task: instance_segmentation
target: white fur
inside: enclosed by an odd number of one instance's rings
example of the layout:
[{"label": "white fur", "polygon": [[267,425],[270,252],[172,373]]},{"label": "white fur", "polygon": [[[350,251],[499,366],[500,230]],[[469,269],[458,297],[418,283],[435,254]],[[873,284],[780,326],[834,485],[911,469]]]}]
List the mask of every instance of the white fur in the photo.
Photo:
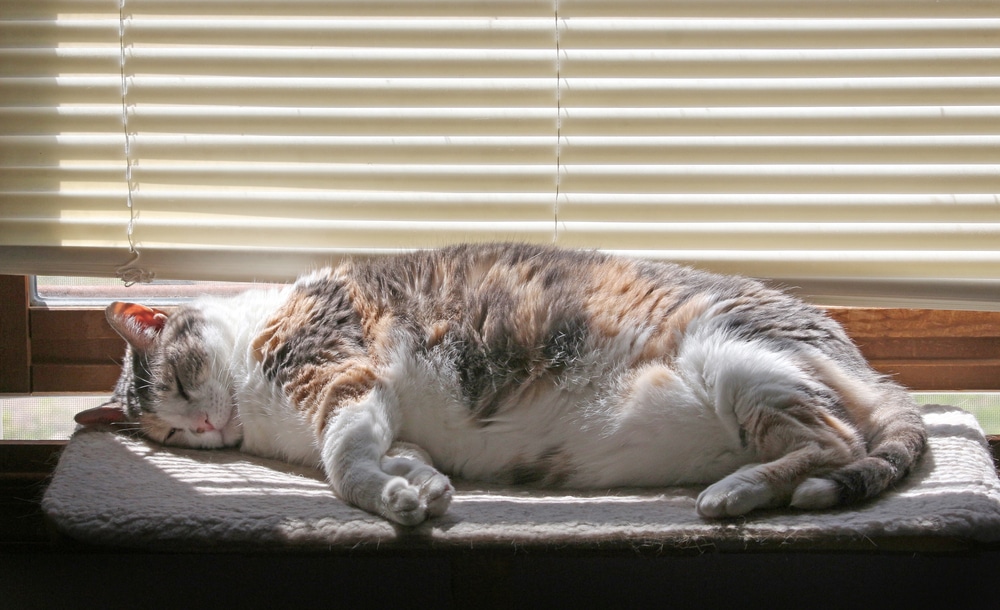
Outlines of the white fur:
[{"label": "white fur", "polygon": [[565,483],[570,486],[593,487],[713,482],[754,458],[741,444],[734,386],[747,381],[746,377],[760,372],[762,379],[785,378],[797,372],[769,353],[748,354],[758,364],[759,371],[732,370],[716,375],[717,359],[731,358],[738,345],[719,338],[716,343],[692,342],[682,349],[677,361],[679,373],[664,365],[654,364],[637,371],[603,369],[579,374],[576,385],[536,383],[530,390],[512,399],[486,426],[474,420],[459,395],[454,371],[444,365],[404,352],[397,353],[382,377],[393,407],[402,414],[395,437],[426,448],[438,468],[464,478],[488,479],[502,466],[519,459],[530,459],[556,447],[585,468],[575,470]]},{"label": "white fur", "polygon": [[230,359],[237,368],[233,372],[236,402],[239,406],[239,416],[243,425],[242,450],[255,454],[316,466],[320,465],[320,454],[314,429],[291,405],[279,386],[267,380],[251,349],[253,340],[260,334],[264,322],[285,299],[290,288],[247,295],[245,303],[235,303],[233,308],[245,317],[232,316],[236,326],[235,330],[234,352],[243,356]]}]

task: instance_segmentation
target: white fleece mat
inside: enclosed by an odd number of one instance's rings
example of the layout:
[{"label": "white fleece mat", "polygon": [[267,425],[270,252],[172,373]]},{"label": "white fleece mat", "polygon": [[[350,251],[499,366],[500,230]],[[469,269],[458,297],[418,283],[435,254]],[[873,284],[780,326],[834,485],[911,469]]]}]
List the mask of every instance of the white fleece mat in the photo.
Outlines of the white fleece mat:
[{"label": "white fleece mat", "polygon": [[982,542],[1000,542],[1000,484],[981,429],[971,415],[955,407],[927,406],[924,416],[930,431],[929,451],[903,485],[873,502],[852,508],[818,512],[787,510],[768,511],[725,522],[704,521],[695,514],[694,503],[699,489],[655,489],[576,492],[490,487],[460,481],[449,514],[415,528],[401,528],[343,503],[333,495],[319,472],[245,455],[235,450],[209,451],[171,449],[104,431],[79,431],[66,447],[42,501],[43,510],[61,533],[84,542],[115,546],[172,549],[215,549],[442,548],[495,546],[544,548],[699,547],[738,548],[806,541],[836,545],[856,543],[876,549],[890,541],[920,537]]}]

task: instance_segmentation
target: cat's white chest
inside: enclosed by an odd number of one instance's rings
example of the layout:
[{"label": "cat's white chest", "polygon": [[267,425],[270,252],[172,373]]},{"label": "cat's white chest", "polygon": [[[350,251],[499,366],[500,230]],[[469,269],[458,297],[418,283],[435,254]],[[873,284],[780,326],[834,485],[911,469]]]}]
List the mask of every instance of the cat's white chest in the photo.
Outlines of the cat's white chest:
[{"label": "cat's white chest", "polygon": [[243,430],[242,450],[248,453],[318,467],[321,463],[315,432],[291,404],[289,400],[276,385],[266,380],[258,370],[248,376],[237,396]]}]

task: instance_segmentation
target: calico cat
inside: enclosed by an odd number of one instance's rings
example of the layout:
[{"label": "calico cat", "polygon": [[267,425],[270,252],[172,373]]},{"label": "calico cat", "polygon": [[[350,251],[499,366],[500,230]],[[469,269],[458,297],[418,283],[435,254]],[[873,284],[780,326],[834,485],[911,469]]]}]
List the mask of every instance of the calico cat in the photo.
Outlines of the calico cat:
[{"label": "calico cat", "polygon": [[322,467],[338,497],[401,524],[413,525],[446,512],[454,491],[446,474],[472,480],[571,488],[710,484],[697,498],[697,511],[706,518],[731,517],[764,507],[826,508],[872,498],[901,480],[923,451],[927,435],[917,406],[903,389],[873,371],[839,325],[813,307],[751,279],[716,275],[674,265],[582,251],[518,244],[465,245],[351,262],[310,273],[288,287],[255,289],[231,298],[204,297],[171,312],[116,302],[107,308],[109,323],[128,341],[123,370],[110,404],[77,414],[81,424],[132,424],[153,441],[188,447],[241,447],[244,452]]}]

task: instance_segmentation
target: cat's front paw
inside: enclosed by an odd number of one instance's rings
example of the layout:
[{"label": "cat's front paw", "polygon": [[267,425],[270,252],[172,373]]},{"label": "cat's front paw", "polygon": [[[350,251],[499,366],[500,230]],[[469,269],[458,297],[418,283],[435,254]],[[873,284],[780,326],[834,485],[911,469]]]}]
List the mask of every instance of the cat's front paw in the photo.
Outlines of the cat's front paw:
[{"label": "cat's front paw", "polygon": [[454,491],[449,479],[444,474],[436,473],[420,485],[420,494],[426,504],[428,517],[437,517],[445,514],[451,503]]},{"label": "cat's front paw", "polygon": [[427,516],[426,506],[421,506],[419,490],[411,485],[404,479],[400,477],[395,477],[388,482],[382,492],[383,516],[402,525],[411,526],[416,525],[424,521]]},{"label": "cat's front paw", "polygon": [[384,509],[383,514],[386,518],[406,526],[415,526],[430,518],[443,515],[450,505],[454,490],[447,477],[439,473],[435,474],[413,484],[403,477],[394,477],[388,482],[383,490],[382,497]]}]

